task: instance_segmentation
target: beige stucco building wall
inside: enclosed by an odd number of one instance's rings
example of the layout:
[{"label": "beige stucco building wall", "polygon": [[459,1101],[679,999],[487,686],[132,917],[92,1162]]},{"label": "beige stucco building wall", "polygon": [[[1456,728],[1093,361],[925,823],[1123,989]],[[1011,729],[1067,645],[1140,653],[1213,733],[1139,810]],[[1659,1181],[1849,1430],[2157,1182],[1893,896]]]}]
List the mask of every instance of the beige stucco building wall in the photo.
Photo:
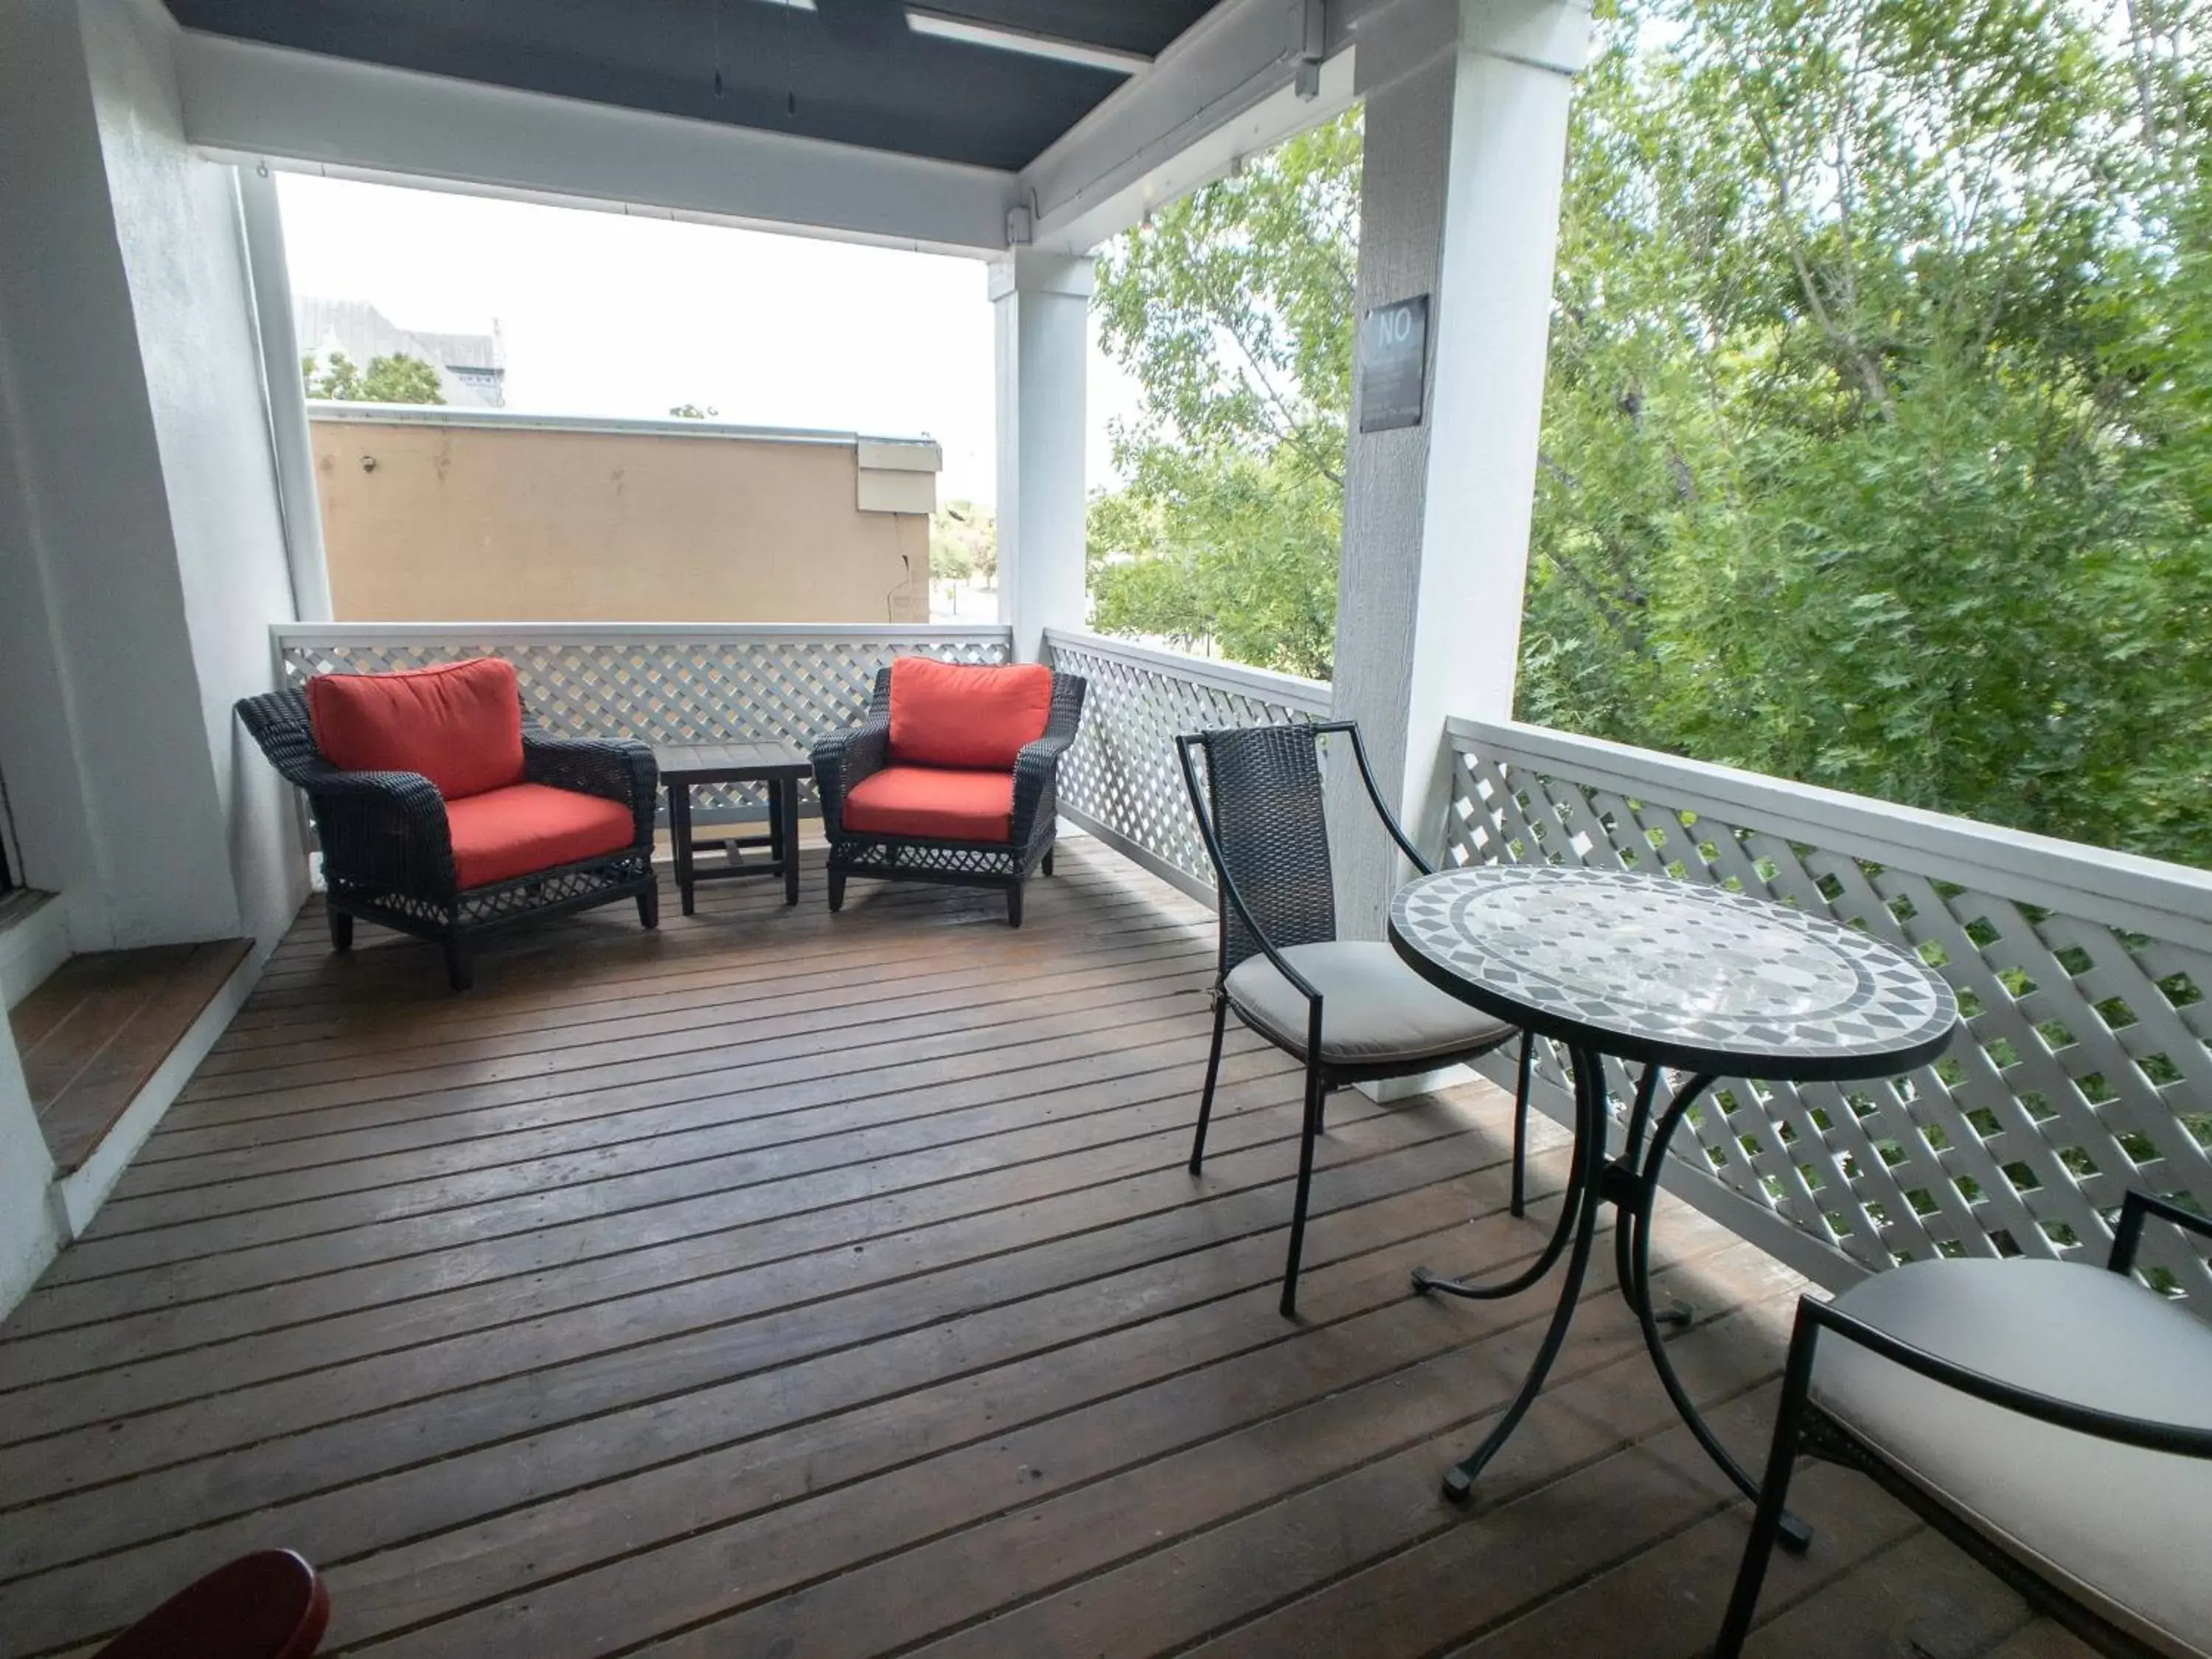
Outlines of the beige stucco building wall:
[{"label": "beige stucco building wall", "polygon": [[473,410],[349,409],[316,404],[310,421],[334,611],[337,620],[453,620],[904,623],[928,620],[928,530],[939,453],[933,443],[709,427],[685,422],[583,422]]}]

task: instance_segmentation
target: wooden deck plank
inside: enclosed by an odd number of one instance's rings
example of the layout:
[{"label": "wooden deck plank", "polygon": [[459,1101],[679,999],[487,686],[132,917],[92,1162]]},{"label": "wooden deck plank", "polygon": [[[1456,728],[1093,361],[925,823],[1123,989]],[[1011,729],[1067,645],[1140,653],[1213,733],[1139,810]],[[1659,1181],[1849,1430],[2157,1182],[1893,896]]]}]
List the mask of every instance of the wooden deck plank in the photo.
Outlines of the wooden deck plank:
[{"label": "wooden deck plank", "polygon": [[[420,1537],[434,1556],[452,1528],[524,1506],[574,1494],[588,1528],[605,1523],[594,1494],[606,1483],[729,1449],[801,1488],[837,1484],[839,1470],[859,1476],[875,1443],[850,1413],[894,1410],[904,1394],[937,1390],[943,1410],[982,1415],[985,1428],[1003,1409],[1001,1388],[1082,1367],[1071,1358],[1084,1344],[1101,1343],[1109,1377],[1117,1356],[1130,1365],[1119,1387],[1145,1380],[1147,1364],[1171,1370],[1205,1360],[1208,1343],[1231,1352],[1296,1335],[1273,1311],[1272,1282],[1280,1266],[1280,1231],[1234,1241],[1197,1257],[1170,1258],[870,1345],[864,1365],[842,1352],[702,1389],[349,1484],[348,1468],[307,1468],[285,1449],[258,1449],[216,1472],[201,1464],[146,1483],[183,1514],[296,1487],[309,1494],[189,1534],[100,1503],[46,1508],[48,1525],[101,1524],[111,1543],[126,1525],[156,1540],[138,1555],[182,1575],[277,1526],[323,1561]],[[1493,1169],[1480,1190],[1448,1182],[1347,1209],[1340,1224],[1316,1240],[1314,1312],[1324,1322],[1386,1300],[1401,1301],[1405,1273],[1437,1243],[1437,1224],[1461,1232],[1470,1207],[1487,1207],[1494,1232],[1504,1190]],[[28,1581],[33,1606],[105,1594],[117,1557],[106,1554],[81,1568]],[[887,1455],[895,1463],[934,1441],[900,1437]],[[0,1589],[0,1629],[16,1610],[14,1587]]]},{"label": "wooden deck plank", "polygon": [[[1406,1293],[1414,1265],[1496,1271],[1540,1249],[1565,1163],[1559,1131],[1540,1123],[1531,1218],[1505,1213],[1504,1109],[1486,1085],[1384,1109],[1352,1094],[1331,1101],[1297,1323],[1274,1312],[1296,1142],[1296,1067],[1247,1035],[1233,1036],[1204,1176],[1182,1167],[1209,1024],[1210,914],[1091,843],[1073,841],[1013,932],[992,894],[863,886],[839,917],[822,908],[817,849],[799,908],[732,884],[650,936],[611,910],[517,933],[487,951],[469,997],[446,994],[433,951],[369,930],[341,957],[308,912],[94,1228],[0,1329],[0,1652],[71,1654],[231,1554],[277,1541],[325,1566],[337,1603],[331,1644],[348,1653],[555,1656],[617,1652],[996,1653],[1694,1653],[1710,1640],[1741,1541],[1742,1510],[1672,1419],[1598,1251],[1583,1311],[1546,1395],[1465,1514],[1441,1503],[1436,1480],[1516,1386],[1551,1304],[1436,1304]],[[1805,1483],[1822,1543],[1777,1571],[1762,1649],[1847,1659],[1894,1651],[1901,1608],[1967,1610],[1946,1634],[1960,1653],[2031,1636],[1863,1481]],[[1672,1347],[1690,1388],[1745,1449],[1763,1440],[1794,1279],[1725,1230],[1668,1200],[1656,1238],[1660,1269],[1702,1312]]]},{"label": "wooden deck plank", "polygon": [[35,1114],[57,1169],[65,1174],[77,1169],[119,1119],[228,981],[251,947],[244,939],[226,940],[96,953],[72,957],[23,1000],[9,1016]]},{"label": "wooden deck plank", "polygon": [[1796,1602],[1755,1633],[1747,1652],[1759,1659],[1844,1659],[1865,1652],[1870,1638],[1878,1650],[1922,1659],[1974,1659],[2033,1623],[2033,1613],[2020,1597],[1936,1533],[1923,1528],[1866,1562],[1863,1567]]}]

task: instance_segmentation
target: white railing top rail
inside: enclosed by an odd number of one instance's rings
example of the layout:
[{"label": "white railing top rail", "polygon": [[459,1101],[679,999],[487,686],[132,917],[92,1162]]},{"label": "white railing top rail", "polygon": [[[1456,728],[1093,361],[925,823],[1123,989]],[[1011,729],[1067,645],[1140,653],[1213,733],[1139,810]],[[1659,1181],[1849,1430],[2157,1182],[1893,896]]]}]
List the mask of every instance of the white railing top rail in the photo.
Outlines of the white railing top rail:
[{"label": "white railing top rail", "polygon": [[1869,862],[1903,865],[1919,873],[2129,930],[2155,933],[2198,950],[2212,950],[2212,872],[2066,841],[1527,724],[1452,719],[1446,725],[1451,738],[1559,769],[1583,783],[1625,794],[1659,783],[1670,806],[1755,816],[1763,831],[1851,854]]},{"label": "white railing top rail", "polygon": [[1050,629],[1044,631],[1047,642],[1131,664],[1151,667],[1192,682],[1243,692],[1256,698],[1319,718],[1330,713],[1332,691],[1331,684],[1282,672],[1200,657],[1082,630]]}]

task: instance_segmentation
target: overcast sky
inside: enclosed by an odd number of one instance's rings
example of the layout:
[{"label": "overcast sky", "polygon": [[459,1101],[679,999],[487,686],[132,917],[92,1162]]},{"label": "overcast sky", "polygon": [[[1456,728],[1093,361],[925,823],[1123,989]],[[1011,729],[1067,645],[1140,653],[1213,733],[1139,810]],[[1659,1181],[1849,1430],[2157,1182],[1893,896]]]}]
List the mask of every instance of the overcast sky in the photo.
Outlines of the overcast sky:
[{"label": "overcast sky", "polygon": [[[936,437],[945,452],[939,499],[994,499],[993,321],[981,261],[285,173],[278,176],[290,277],[297,293],[371,301],[400,328],[501,332],[506,343],[507,406],[547,413],[660,416],[679,403],[713,406],[728,422]],[[1110,484],[1105,423],[1134,410],[1133,385],[1097,350],[1094,336],[1087,415],[1091,484]]]}]

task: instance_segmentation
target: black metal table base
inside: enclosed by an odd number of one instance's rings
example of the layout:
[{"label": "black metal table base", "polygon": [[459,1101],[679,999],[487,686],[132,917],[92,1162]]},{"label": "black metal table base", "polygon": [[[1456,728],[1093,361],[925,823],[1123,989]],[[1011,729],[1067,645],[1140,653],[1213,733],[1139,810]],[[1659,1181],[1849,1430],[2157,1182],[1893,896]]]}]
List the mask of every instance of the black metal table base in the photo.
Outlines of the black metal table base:
[{"label": "black metal table base", "polygon": [[[1469,1284],[1416,1268],[1412,1279],[1415,1291],[1487,1301],[1527,1291],[1551,1272],[1564,1254],[1568,1260],[1559,1298],[1529,1372],[1512,1402],[1482,1443],[1444,1474],[1443,1492],[1455,1503],[1468,1502],[1480,1474],[1511,1437],[1539,1395],[1565,1341],[1581,1298],[1601,1212],[1608,1204],[1618,1212],[1614,1243],[1618,1289],[1638,1319],[1648,1353],[1669,1399],[1698,1443],[1743,1493],[1756,1500],[1759,1485],[1712,1433],[1678,1377],[1661,1334],[1662,1326],[1686,1327],[1693,1311],[1683,1304],[1654,1307],[1650,1283],[1651,1224],[1667,1146],[1690,1108],[1715,1079],[1701,1073],[1673,1097],[1655,1126],[1650,1120],[1659,1066],[1647,1065],[1638,1083],[1620,1156],[1606,1158],[1608,1117],[1602,1058],[1594,1048],[1571,1044],[1576,1108],[1572,1161],[1559,1221],[1546,1248],[1529,1268],[1492,1284]],[[1802,1553],[1811,1543],[1811,1531],[1797,1516],[1785,1515],[1781,1533],[1784,1548]]]}]

